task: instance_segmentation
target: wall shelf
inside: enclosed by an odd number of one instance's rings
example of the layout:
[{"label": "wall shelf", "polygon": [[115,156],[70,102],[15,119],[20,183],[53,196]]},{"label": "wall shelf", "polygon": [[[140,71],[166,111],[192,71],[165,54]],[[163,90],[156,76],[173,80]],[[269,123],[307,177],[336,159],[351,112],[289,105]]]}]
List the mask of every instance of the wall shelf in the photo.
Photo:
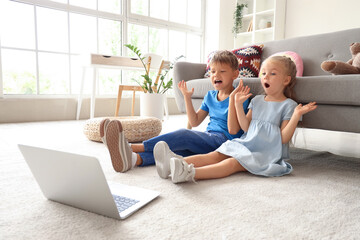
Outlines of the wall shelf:
[{"label": "wall shelf", "polygon": [[284,37],[285,7],[285,0],[244,0],[242,1],[238,0],[235,2],[244,3],[248,5],[248,14],[244,15],[242,21],[242,28],[238,34],[234,38],[234,48],[237,48],[257,43],[256,44],[268,41],[283,39]]}]

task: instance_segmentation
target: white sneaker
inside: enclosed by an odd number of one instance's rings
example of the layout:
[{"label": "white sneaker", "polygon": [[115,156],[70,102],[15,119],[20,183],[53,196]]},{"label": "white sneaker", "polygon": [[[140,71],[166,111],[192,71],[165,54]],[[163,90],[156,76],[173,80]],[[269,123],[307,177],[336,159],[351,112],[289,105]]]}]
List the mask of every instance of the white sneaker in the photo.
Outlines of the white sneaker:
[{"label": "white sneaker", "polygon": [[126,138],[120,121],[116,120],[112,120],[107,124],[105,136],[106,140],[106,144],[109,151],[113,167],[116,172],[125,172],[132,168],[132,150]]},{"label": "white sneaker", "polygon": [[175,158],[171,158],[170,161],[170,165],[172,182],[175,183],[186,182],[191,180],[191,181],[195,182],[194,178],[195,176],[195,169],[193,164],[190,164],[190,165],[185,161],[183,159]]},{"label": "white sneaker", "polygon": [[171,151],[167,143],[163,141],[159,141],[155,146],[153,152],[157,171],[160,177],[165,179],[169,177],[170,173],[170,159],[173,157],[180,158],[178,159],[183,159],[183,157],[178,155]]},{"label": "white sneaker", "polygon": [[100,122],[99,130],[100,134],[100,138],[101,137],[103,143],[107,146],[106,141],[106,133],[107,125],[109,124],[110,120],[111,119],[105,118]]}]

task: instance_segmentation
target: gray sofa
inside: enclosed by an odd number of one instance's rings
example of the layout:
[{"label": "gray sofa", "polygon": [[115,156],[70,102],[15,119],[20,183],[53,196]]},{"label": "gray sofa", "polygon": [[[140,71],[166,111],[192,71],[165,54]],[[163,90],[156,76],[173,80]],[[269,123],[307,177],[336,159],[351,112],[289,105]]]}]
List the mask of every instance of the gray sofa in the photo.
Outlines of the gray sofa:
[{"label": "gray sofa", "polygon": [[[304,115],[301,127],[360,133],[360,74],[338,75],[332,75],[323,71],[320,66],[323,61],[328,60],[335,60],[348,61],[351,57],[349,47],[352,42],[360,42],[360,28],[356,28],[337,32],[308,36],[276,41],[265,42],[262,57],[262,61],[274,53],[285,51],[293,51],[299,54],[302,58],[304,66],[303,76],[297,78],[297,83],[295,87],[298,102],[305,103],[315,100],[318,104],[317,110]],[[213,89],[209,78],[204,78],[206,64],[199,63],[179,62],[174,65],[174,81],[175,99],[178,107],[181,112],[186,112],[183,96],[177,87],[178,81],[185,80],[189,89],[194,88],[194,92],[192,99],[195,109],[199,108],[204,96],[209,90]],[[244,83],[249,86],[254,96],[263,92],[259,78],[243,78]],[[239,79],[234,81],[234,85],[238,85]]]}]

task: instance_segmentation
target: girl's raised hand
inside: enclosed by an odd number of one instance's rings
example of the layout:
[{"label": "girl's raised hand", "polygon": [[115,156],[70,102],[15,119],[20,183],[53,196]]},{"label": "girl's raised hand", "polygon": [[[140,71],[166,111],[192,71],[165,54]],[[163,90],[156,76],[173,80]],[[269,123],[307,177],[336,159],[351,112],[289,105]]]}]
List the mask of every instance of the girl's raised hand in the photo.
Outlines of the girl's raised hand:
[{"label": "girl's raised hand", "polygon": [[235,95],[235,101],[237,104],[241,104],[245,102],[252,94],[251,92],[250,94],[250,88],[247,86],[242,86]]},{"label": "girl's raised hand", "polygon": [[295,108],[294,113],[294,114],[298,114],[298,116],[301,116],[316,109],[317,107],[316,102],[311,102],[307,104],[303,106],[304,105],[300,104]]},{"label": "girl's raised hand", "polygon": [[183,79],[182,82],[181,80],[178,84],[178,87],[181,92],[184,96],[185,97],[191,97],[194,92],[194,88],[193,87],[191,91],[188,91],[186,83]]},{"label": "girl's raised hand", "polygon": [[241,79],[238,85],[231,93],[229,97],[230,99],[234,99],[237,92],[239,92],[243,86],[243,80]]}]

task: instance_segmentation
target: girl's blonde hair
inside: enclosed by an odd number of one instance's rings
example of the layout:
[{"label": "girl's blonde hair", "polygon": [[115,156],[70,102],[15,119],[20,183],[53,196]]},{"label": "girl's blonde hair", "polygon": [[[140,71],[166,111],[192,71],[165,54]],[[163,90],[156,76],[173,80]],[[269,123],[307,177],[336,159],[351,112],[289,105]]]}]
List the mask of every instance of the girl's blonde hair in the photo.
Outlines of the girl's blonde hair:
[{"label": "girl's blonde hair", "polygon": [[280,62],[282,64],[283,68],[286,72],[287,75],[291,77],[291,79],[289,83],[285,88],[284,91],[284,95],[288,98],[292,98],[290,99],[296,100],[295,92],[294,91],[294,87],[296,83],[296,75],[297,71],[296,66],[294,62],[291,58],[284,56],[272,56],[265,60],[268,61],[268,60]]},{"label": "girl's blonde hair", "polygon": [[209,65],[211,65],[215,63],[225,64],[229,65],[235,72],[238,69],[239,65],[238,59],[237,58],[235,54],[230,51],[226,50],[220,50],[216,52],[215,53],[210,61]]}]

